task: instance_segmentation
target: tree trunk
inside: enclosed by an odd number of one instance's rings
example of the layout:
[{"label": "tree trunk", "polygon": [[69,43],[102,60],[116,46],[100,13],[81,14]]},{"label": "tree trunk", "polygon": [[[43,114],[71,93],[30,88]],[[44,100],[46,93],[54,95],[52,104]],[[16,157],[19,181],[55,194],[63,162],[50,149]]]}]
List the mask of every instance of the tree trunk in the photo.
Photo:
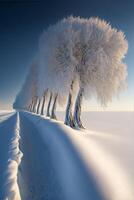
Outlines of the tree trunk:
[{"label": "tree trunk", "polygon": [[26,106],[25,110],[28,111],[29,111],[29,106]]},{"label": "tree trunk", "polygon": [[30,112],[33,112],[33,103],[34,103],[32,99],[31,105]]},{"label": "tree trunk", "polygon": [[37,108],[37,114],[39,114],[40,105],[41,101],[41,99],[39,97]]},{"label": "tree trunk", "polygon": [[57,101],[58,93],[56,93],[54,97],[54,102],[52,108],[51,118],[53,119],[57,119],[55,112],[56,110]]},{"label": "tree trunk", "polygon": [[36,96],[34,101],[33,108],[33,112],[36,113],[37,100],[37,98]]},{"label": "tree trunk", "polygon": [[28,108],[29,113],[31,110],[31,103]]},{"label": "tree trunk", "polygon": [[50,96],[47,108],[47,112],[46,116],[49,117],[50,117],[50,107],[52,99],[52,92],[50,92]]},{"label": "tree trunk", "polygon": [[45,95],[44,93],[43,100],[41,110],[41,115],[44,115],[44,111],[45,101]]},{"label": "tree trunk", "polygon": [[30,103],[29,112],[31,112],[32,107],[32,103],[31,105]]},{"label": "tree trunk", "polygon": [[83,98],[83,94],[84,90],[83,88],[80,88],[76,99],[74,113],[74,123],[76,128],[84,128],[81,121],[81,107]]},{"label": "tree trunk", "polygon": [[73,89],[74,81],[72,81],[70,88],[70,90],[68,98],[67,107],[66,107],[65,122],[64,123],[69,126],[72,127],[74,127],[73,117],[72,113],[73,101],[73,95],[72,97]]},{"label": "tree trunk", "polygon": [[44,115],[44,109],[46,97],[48,90],[47,88],[44,92],[42,105],[41,110],[41,115]]}]

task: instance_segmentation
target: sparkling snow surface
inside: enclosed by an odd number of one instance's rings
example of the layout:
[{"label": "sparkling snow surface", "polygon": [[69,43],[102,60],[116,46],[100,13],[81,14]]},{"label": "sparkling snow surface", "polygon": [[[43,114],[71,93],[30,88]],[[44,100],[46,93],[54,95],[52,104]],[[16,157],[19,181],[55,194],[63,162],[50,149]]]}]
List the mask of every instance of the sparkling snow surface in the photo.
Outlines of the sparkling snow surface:
[{"label": "sparkling snow surface", "polygon": [[[85,130],[75,130],[68,127],[63,124],[63,121],[57,121],[36,115],[24,112],[16,113],[12,112],[8,113],[1,112],[0,115],[0,200],[64,200],[90,200],[133,200],[134,194],[134,112],[85,112],[82,117],[84,122]],[[59,120],[63,119],[63,113],[58,113]]]}]

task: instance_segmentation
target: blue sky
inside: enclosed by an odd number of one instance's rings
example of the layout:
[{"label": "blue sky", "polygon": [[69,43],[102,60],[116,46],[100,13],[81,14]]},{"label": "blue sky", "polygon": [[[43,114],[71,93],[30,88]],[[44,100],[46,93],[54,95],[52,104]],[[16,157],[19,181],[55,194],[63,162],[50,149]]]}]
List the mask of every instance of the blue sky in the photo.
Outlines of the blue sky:
[{"label": "blue sky", "polygon": [[[125,32],[129,45],[129,49],[125,61],[128,66],[128,90],[121,94],[118,100],[114,99],[113,103],[109,104],[107,110],[134,110],[134,91],[133,87],[134,83],[134,61],[133,57],[134,53],[134,28],[133,24],[134,18],[134,1],[132,0],[124,1],[118,0],[69,0],[67,1],[63,0],[51,1],[53,0],[45,1],[38,0],[28,1],[11,1],[0,1],[0,109],[8,109],[12,107],[12,104],[17,93],[21,87],[27,72],[30,63],[32,59],[36,53],[38,48],[38,40],[41,33],[45,28],[54,23],[58,20],[62,18],[70,15],[86,17],[97,16],[106,20],[110,22],[113,27],[120,29]],[[86,102],[86,109],[96,110],[101,110],[100,106],[93,99],[89,104]]]}]

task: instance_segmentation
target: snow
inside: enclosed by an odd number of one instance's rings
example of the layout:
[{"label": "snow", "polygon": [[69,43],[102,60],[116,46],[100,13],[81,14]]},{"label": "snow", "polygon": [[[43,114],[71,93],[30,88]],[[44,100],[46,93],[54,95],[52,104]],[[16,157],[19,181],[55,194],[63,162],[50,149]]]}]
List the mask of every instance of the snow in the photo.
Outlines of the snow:
[{"label": "snow", "polygon": [[[19,149],[19,138],[20,140],[19,131],[19,116],[17,112],[17,114],[12,113],[12,116],[10,112],[10,116],[9,118],[7,117],[0,127],[0,138],[1,136],[0,145],[0,151],[1,153],[0,158],[0,162],[1,176],[2,178],[0,182],[0,187],[1,185],[2,190],[0,194],[0,199],[5,200],[19,200],[21,199],[17,182],[18,167],[21,161],[22,155],[23,155]],[[8,113],[7,116],[9,115]]]},{"label": "snow", "polygon": [[1,122],[6,119],[10,117],[11,116],[13,112],[9,111],[0,111],[0,122]]},{"label": "snow", "polygon": [[[26,112],[13,113],[3,115],[0,114],[0,191],[0,200],[6,200],[6,198],[11,200],[15,199],[12,195],[16,195],[16,199],[28,200],[44,200],[49,199],[53,200],[57,199],[74,200],[74,199],[81,200],[105,200],[133,200],[134,192],[133,190],[134,186],[134,130],[133,120],[134,112],[85,112],[82,116],[86,130],[75,130],[63,124],[63,121],[57,121]],[[63,120],[63,113],[58,113],[59,118]]]},{"label": "snow", "polygon": [[[88,132],[88,139],[94,139],[97,144],[100,145],[107,151],[115,157],[125,169],[125,171],[129,171],[130,177],[134,178],[134,156],[133,158],[134,152],[134,125],[133,121],[134,117],[134,112],[83,112],[82,117],[82,119],[85,128],[91,131],[85,131]],[[58,112],[57,115],[60,120],[64,120],[64,113],[62,112]]]}]

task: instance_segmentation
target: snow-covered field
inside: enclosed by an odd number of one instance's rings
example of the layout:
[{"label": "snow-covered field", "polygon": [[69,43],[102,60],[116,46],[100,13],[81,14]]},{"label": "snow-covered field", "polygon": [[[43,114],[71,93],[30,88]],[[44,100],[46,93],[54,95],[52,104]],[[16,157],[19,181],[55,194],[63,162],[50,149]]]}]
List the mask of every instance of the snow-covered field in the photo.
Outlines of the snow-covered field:
[{"label": "snow-covered field", "polygon": [[133,200],[134,194],[134,125],[133,121],[134,117],[134,112],[85,112],[82,116],[86,130],[74,130],[64,125],[62,121],[63,117],[63,113],[58,113],[58,116],[61,121],[56,121],[36,115],[24,112],[15,113],[15,112],[5,113],[1,112],[0,115],[0,200],[64,200],[91,200]]}]

